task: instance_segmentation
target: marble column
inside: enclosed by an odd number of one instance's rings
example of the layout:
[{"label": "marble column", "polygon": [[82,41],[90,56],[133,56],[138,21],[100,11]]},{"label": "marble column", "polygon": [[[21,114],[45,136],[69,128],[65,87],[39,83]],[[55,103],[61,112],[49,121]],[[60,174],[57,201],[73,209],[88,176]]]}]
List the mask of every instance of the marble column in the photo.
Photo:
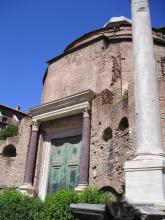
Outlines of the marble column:
[{"label": "marble column", "polygon": [[37,121],[32,121],[32,131],[31,133],[30,144],[27,158],[26,167],[24,182],[26,183],[30,183],[32,186],[33,182],[34,174],[35,170],[35,166],[36,158],[37,148],[38,134],[38,130],[39,126]]},{"label": "marble column", "polygon": [[35,169],[36,161],[37,147],[38,137],[38,133],[39,125],[37,121],[33,120],[32,123],[32,130],[31,132],[30,143],[27,158],[26,163],[26,167],[25,171],[24,182],[23,186],[20,187],[20,190],[28,194],[33,194],[33,184]]},{"label": "marble column", "polygon": [[126,186],[126,197],[130,202],[154,203],[159,204],[164,202],[164,194],[165,190],[164,183],[164,176],[163,172],[164,166],[164,153],[162,145],[160,120],[159,99],[157,85],[157,81],[156,68],[154,56],[153,41],[150,16],[148,0],[131,0],[132,16],[133,45],[134,66],[135,80],[135,95],[136,117],[136,149],[137,147],[136,157],[131,161],[125,162]]},{"label": "marble column", "polygon": [[80,172],[78,186],[76,189],[77,191],[81,191],[85,189],[84,188],[88,186],[89,169],[90,151],[90,132],[91,126],[90,111],[90,107],[88,107],[84,110],[83,115],[83,121],[82,138],[81,152],[80,161]]}]

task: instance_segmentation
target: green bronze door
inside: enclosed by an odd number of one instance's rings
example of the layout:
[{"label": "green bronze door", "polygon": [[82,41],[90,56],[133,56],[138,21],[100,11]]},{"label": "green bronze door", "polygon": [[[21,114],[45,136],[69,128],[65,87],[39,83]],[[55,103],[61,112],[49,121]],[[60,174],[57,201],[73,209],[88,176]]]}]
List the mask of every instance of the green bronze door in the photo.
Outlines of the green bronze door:
[{"label": "green bronze door", "polygon": [[50,161],[49,177],[48,186],[48,192],[54,192],[60,189],[60,188],[69,189],[74,188],[76,187],[78,183],[79,171],[80,151],[81,140],[81,136],[72,136],[74,137],[69,137],[57,139],[52,140],[52,147],[51,145]]}]

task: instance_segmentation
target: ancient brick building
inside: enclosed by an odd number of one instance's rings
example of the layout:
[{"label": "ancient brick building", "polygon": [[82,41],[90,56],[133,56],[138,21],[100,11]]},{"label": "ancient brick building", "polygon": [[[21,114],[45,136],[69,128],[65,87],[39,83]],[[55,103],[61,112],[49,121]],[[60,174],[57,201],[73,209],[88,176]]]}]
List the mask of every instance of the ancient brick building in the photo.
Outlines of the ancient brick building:
[{"label": "ancient brick building", "polygon": [[[43,88],[42,101],[41,105],[29,109],[32,116],[32,128],[28,154],[22,152],[27,159],[24,180],[20,185],[22,190],[33,192],[43,198],[50,192],[57,191],[60,187],[69,188],[74,188],[81,190],[88,185],[102,188],[110,186],[121,193],[124,183],[124,176],[123,167],[126,160],[132,159],[136,150],[135,147],[135,126],[133,62],[132,49],[132,38],[131,21],[123,17],[117,17],[110,20],[103,28],[91,32],[84,35],[70,44],[62,54],[48,61],[48,66],[43,79]],[[155,55],[160,98],[163,140],[164,148],[165,146],[165,73],[165,37],[163,33],[164,29],[153,29]]]},{"label": "ancient brick building", "polygon": [[13,125],[18,127],[18,135],[17,135],[13,137],[9,137],[5,140],[0,140],[0,188],[9,187],[19,187],[21,186],[23,182],[25,169],[27,152],[29,144],[29,140],[31,129],[31,118],[25,113],[21,112],[19,108],[13,109],[9,107],[4,105],[0,105],[0,129],[4,129],[7,125]]},{"label": "ancient brick building", "polygon": [[20,123],[22,119],[26,117],[27,115],[27,114],[20,111],[20,107],[19,106],[15,109],[9,107],[4,105],[0,105],[0,129],[2,129],[6,127],[6,125],[11,124],[16,125]]}]

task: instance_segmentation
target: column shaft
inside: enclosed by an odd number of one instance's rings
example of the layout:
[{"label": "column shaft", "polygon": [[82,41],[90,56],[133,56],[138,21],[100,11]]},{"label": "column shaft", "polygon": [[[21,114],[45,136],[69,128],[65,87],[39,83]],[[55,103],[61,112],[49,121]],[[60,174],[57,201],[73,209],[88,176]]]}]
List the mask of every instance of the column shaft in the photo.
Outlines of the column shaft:
[{"label": "column shaft", "polygon": [[89,115],[90,114],[85,114],[83,119],[83,123],[82,140],[81,152],[80,163],[80,169],[79,184],[81,184],[88,185],[89,167],[90,148],[90,135],[91,121]]},{"label": "column shaft", "polygon": [[32,185],[34,177],[35,168],[36,160],[37,148],[38,134],[38,130],[34,129],[34,131],[32,127],[32,130],[30,140],[30,144],[28,154],[27,156],[26,167],[24,181],[24,183],[30,183]]},{"label": "column shaft", "polygon": [[157,82],[156,69],[154,55],[153,42],[152,33],[148,0],[131,0],[132,9],[132,13],[133,45],[134,62],[135,80],[135,88],[136,120],[136,132],[137,150],[137,154],[163,154],[161,138],[160,120],[159,99],[157,87]]}]

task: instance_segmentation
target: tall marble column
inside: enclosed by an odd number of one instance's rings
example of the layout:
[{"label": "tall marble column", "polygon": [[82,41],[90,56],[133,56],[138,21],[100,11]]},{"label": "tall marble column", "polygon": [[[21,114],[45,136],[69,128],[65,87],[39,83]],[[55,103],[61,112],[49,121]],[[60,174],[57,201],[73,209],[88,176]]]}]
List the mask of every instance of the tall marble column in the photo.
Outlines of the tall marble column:
[{"label": "tall marble column", "polygon": [[126,197],[130,202],[154,203],[158,204],[165,203],[165,195],[164,176],[163,172],[164,166],[164,153],[162,145],[160,120],[159,99],[157,85],[157,79],[153,45],[153,41],[149,9],[148,0],[131,0],[132,16],[133,45],[134,66],[135,80],[135,95],[136,117],[136,149],[137,147],[136,157],[131,161],[126,162],[125,166],[126,182]]},{"label": "tall marble column", "polygon": [[84,110],[83,115],[83,121],[82,138],[81,152],[80,161],[80,172],[78,186],[76,189],[77,191],[81,191],[86,187],[88,186],[89,169],[90,151],[90,132],[91,126],[90,111],[90,107],[88,107]]}]

